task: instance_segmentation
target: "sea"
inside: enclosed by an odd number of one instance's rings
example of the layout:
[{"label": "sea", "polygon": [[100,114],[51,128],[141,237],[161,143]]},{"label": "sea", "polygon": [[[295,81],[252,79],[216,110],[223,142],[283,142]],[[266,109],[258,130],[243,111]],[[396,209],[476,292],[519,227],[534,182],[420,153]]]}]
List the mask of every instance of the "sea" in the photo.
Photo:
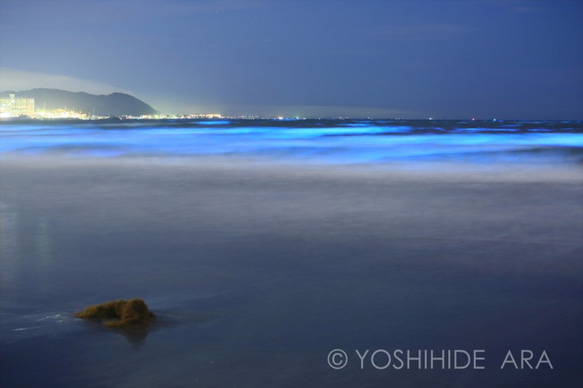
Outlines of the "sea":
[{"label": "sea", "polygon": [[[583,377],[583,121],[298,119],[134,120],[109,119],[92,121],[57,121],[17,120],[0,122],[0,387],[521,387],[581,387]],[[101,322],[75,318],[73,314],[90,305],[130,298],[142,298],[157,317],[147,329],[129,331],[105,327]]]},{"label": "sea", "polygon": [[42,121],[2,123],[0,151],[3,155],[16,153],[23,154],[58,154],[71,157],[80,156],[103,157],[135,156],[232,156],[287,161],[341,164],[413,162],[420,161],[443,161],[481,163],[501,162],[506,163],[538,163],[542,161],[550,163],[582,162],[581,149],[583,145],[583,121],[427,120],[332,120],[316,119],[256,120],[128,120],[112,119],[95,121]]}]

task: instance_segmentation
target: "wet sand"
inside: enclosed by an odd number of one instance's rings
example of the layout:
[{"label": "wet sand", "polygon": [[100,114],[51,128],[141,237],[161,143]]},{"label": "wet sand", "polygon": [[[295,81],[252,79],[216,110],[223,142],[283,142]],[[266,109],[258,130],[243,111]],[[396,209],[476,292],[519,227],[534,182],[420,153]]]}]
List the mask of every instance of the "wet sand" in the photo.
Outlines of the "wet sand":
[{"label": "wet sand", "polygon": [[[361,166],[319,166],[224,159],[172,159],[138,158],[97,159],[3,156],[1,166],[0,386],[5,387],[32,386],[84,387],[115,386],[222,387],[375,386],[574,387],[582,383],[583,303],[583,185],[580,167],[527,168],[389,165]],[[92,303],[142,297],[159,318],[146,333],[132,336],[71,317],[73,313]],[[484,350],[476,368],[429,368],[413,360],[411,368],[398,369],[394,356],[389,366],[386,354],[396,351]],[[326,360],[333,348],[345,350],[349,362],[341,369],[333,369]],[[521,350],[533,351],[529,364],[520,364]],[[510,349],[519,368],[508,362],[500,369]],[[543,351],[549,358],[534,369]],[[369,350],[361,365],[359,356]]]}]

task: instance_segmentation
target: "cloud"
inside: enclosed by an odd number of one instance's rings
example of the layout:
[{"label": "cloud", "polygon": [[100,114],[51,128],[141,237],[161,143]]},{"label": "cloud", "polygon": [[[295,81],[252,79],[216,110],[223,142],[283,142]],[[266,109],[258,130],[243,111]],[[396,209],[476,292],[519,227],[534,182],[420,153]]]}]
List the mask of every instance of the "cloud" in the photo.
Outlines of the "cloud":
[{"label": "cloud", "polygon": [[369,35],[375,38],[384,40],[400,42],[431,41],[444,40],[472,31],[473,29],[465,26],[450,24],[429,24],[427,25],[393,26],[380,26],[373,28],[368,31]]},{"label": "cloud", "polygon": [[94,94],[109,94],[115,92],[122,92],[131,94],[131,92],[111,85],[62,75],[26,71],[7,68],[0,68],[0,91],[7,91],[9,90],[20,91],[36,88],[53,88],[76,92],[81,91]]}]

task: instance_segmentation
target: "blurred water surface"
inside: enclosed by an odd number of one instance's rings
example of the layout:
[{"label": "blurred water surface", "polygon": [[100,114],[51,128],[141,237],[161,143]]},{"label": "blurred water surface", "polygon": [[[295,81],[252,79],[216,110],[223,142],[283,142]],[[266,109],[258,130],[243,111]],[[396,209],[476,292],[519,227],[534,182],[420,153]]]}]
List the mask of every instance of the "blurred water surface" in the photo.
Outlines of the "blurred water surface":
[{"label": "blurred water surface", "polygon": [[[443,386],[576,387],[581,382],[583,301],[583,184],[579,161],[581,134],[577,123],[521,123],[453,124],[411,129],[411,123],[342,121],[337,123],[268,121],[264,123],[222,121],[214,122],[61,124],[43,123],[2,125],[0,164],[0,386],[5,387],[39,386],[48,387],[240,386],[309,387]],[[485,369],[377,369],[368,361],[362,369],[355,351],[378,350],[485,349]],[[92,303],[142,297],[159,317],[149,331],[126,334],[71,317],[73,313]],[[546,350],[554,369],[543,363],[539,370],[500,368],[509,349],[517,356],[523,349],[532,350],[536,360]],[[349,356],[347,367],[336,371],[326,363],[329,351],[343,348]]]}]

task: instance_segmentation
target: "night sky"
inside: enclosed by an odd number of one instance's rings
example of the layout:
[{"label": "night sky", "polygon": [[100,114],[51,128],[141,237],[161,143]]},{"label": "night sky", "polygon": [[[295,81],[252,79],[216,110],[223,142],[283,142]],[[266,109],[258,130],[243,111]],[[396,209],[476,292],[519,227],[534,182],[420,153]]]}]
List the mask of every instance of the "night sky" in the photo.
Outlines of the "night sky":
[{"label": "night sky", "polygon": [[132,0],[0,0],[0,90],[24,90],[36,87],[49,87],[102,94],[118,91],[130,93],[165,113],[218,113],[236,115],[390,117],[420,118],[583,119],[583,1],[536,1],[466,0],[462,1],[334,0],[234,0],[230,1]]}]

